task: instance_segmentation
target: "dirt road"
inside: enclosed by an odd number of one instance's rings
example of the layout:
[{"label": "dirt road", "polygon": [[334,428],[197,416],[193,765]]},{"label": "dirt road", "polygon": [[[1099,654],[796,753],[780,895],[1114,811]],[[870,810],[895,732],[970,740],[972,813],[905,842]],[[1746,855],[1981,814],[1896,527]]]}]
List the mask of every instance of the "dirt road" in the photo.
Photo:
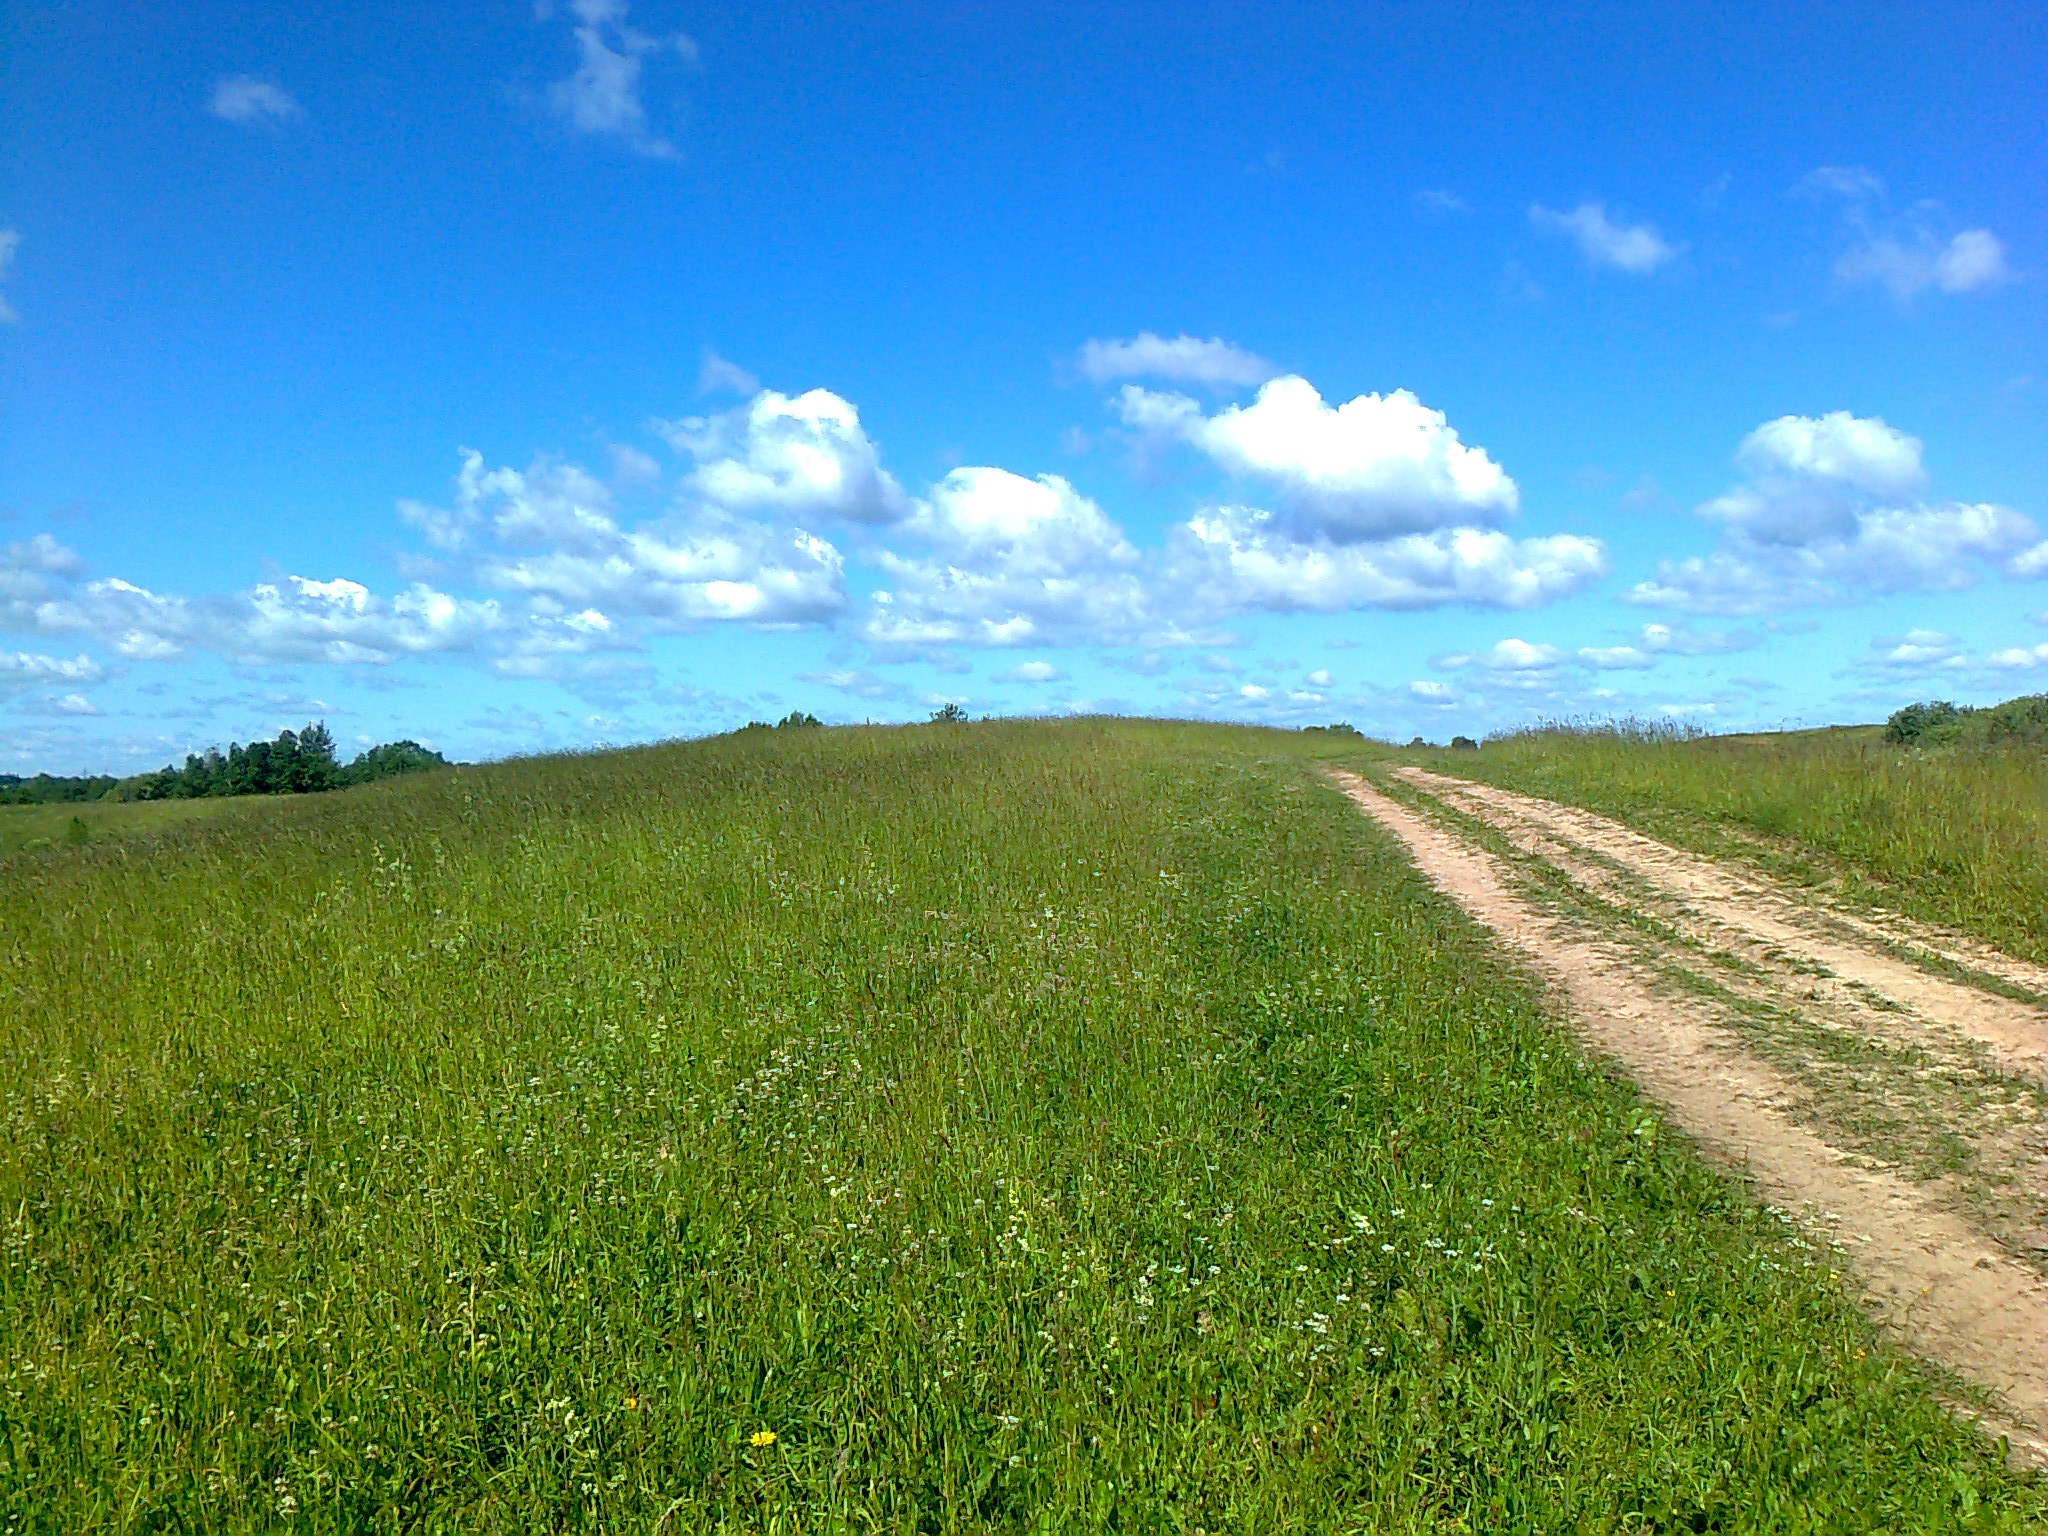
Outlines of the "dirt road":
[{"label": "dirt road", "polygon": [[1407,844],[1426,875],[1551,979],[1582,1037],[1621,1064],[1712,1157],[1750,1177],[1763,1198],[1806,1219],[1838,1243],[1871,1308],[1911,1349],[1978,1387],[1997,1405],[1985,1427],[2010,1437],[2016,1456],[2048,1466],[2048,1005],[2048,974],[1968,941],[1898,920],[1834,910],[1755,871],[1717,865],[1588,812],[1410,768],[1378,781],[1333,775],[1350,798]]}]

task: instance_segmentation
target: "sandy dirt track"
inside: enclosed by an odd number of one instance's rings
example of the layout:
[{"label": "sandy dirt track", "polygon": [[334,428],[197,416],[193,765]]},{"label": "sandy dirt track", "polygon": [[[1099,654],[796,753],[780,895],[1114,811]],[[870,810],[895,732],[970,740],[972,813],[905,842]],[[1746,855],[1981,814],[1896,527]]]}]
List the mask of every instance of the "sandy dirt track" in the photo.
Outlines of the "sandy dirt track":
[{"label": "sandy dirt track", "polygon": [[[1413,805],[1348,772],[1331,775],[1352,801],[1407,845],[1423,873],[1517,951],[1555,987],[1581,1037],[1617,1062],[1715,1160],[1750,1177],[1762,1199],[1803,1217],[1837,1242],[1868,1303],[1909,1349],[1986,1391],[1999,1405],[1984,1427],[2009,1436],[2016,1457],[2048,1466],[2048,1281],[1975,1222],[1939,1182],[1917,1181],[1815,1122],[1807,1087],[1734,1031],[1712,998],[1666,985],[1659,968],[1708,944],[1754,956],[1744,984],[1766,991],[1779,982],[1769,963],[1790,961],[1827,1029],[1882,1028],[1970,1042],[1990,1059],[1985,1069],[2036,1076],[2048,1068],[2048,1021],[2039,1010],[1920,969],[1880,942],[1749,873],[1729,871],[1586,813],[1463,781],[1407,772]],[[1535,900],[1516,867],[1460,824],[1460,816],[1490,828],[1522,855],[1611,898],[1651,891],[1669,897],[1667,930],[1683,943],[1657,954]]]}]

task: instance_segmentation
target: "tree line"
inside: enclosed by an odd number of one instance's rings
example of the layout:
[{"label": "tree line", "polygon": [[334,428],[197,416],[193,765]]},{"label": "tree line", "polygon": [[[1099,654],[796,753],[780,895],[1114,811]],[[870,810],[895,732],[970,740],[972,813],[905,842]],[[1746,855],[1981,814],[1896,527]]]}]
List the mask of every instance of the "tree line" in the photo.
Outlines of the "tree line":
[{"label": "tree line", "polygon": [[1929,747],[1966,743],[2048,748],[2048,695],[2022,696],[1986,707],[1959,706],[1946,700],[1915,703],[1892,714],[1885,725],[1885,740],[1895,744]]},{"label": "tree line", "polygon": [[225,754],[216,747],[187,755],[184,764],[124,778],[102,775],[69,777],[40,774],[29,778],[0,774],[0,804],[49,804],[111,799],[125,801],[199,798],[219,796],[323,792],[407,773],[451,766],[445,756],[408,739],[374,746],[343,764],[325,722],[315,722],[300,731],[283,730],[275,740],[230,745]]}]

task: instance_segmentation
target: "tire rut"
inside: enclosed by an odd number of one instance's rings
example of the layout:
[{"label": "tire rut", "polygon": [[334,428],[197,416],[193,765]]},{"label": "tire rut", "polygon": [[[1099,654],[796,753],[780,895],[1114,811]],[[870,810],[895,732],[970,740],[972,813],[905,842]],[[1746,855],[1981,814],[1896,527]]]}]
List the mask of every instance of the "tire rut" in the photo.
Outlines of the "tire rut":
[{"label": "tire rut", "polygon": [[2048,1085],[2048,1011],[1930,972],[1881,948],[1875,934],[1911,935],[1913,944],[1948,961],[2024,986],[2036,969],[2008,959],[1999,972],[1988,972],[1982,950],[1963,951],[1899,917],[1879,923],[1819,907],[1807,893],[1796,893],[1759,874],[1736,874],[1701,857],[1670,847],[1598,815],[1483,784],[1404,767],[1395,772],[1408,783],[1457,804],[1502,830],[1519,821],[1612,862],[1633,877],[1678,899],[1713,927],[1729,931],[1754,946],[1791,955],[1873,993],[1926,1022],[1980,1043],[2005,1071]]},{"label": "tire rut", "polygon": [[1873,1312],[1915,1353],[1985,1391],[2001,1406],[1979,1420],[1989,1432],[2006,1435],[2017,1458],[2048,1466],[2048,1282],[2007,1255],[1925,1187],[1859,1161],[1787,1112],[1803,1096],[1798,1085],[1744,1046],[1705,999],[1672,995],[1627,947],[1595,939],[1519,894],[1503,862],[1356,776],[1338,770],[1330,777],[1360,808],[1406,844],[1425,876],[1518,951],[1561,993],[1574,1026],[1589,1043],[1617,1061],[1716,1162],[1748,1176],[1763,1199],[1804,1216],[1842,1245],[1845,1263]]}]

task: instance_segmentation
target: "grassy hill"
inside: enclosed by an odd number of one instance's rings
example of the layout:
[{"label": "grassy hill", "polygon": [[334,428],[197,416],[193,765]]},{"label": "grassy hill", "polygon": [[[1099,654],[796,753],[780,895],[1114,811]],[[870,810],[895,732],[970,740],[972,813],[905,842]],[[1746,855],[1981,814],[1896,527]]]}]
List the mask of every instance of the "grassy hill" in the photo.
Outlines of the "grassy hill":
[{"label": "grassy hill", "polygon": [[1533,991],[1314,770],[1378,750],[1340,737],[1091,722],[788,732],[441,772],[0,862],[0,1115],[0,1503],[11,1530],[767,1531],[2024,1529],[2048,1517],[2040,1486],[2008,1471],[1867,1326],[1820,1252],[1700,1164],[1549,1024]]}]

